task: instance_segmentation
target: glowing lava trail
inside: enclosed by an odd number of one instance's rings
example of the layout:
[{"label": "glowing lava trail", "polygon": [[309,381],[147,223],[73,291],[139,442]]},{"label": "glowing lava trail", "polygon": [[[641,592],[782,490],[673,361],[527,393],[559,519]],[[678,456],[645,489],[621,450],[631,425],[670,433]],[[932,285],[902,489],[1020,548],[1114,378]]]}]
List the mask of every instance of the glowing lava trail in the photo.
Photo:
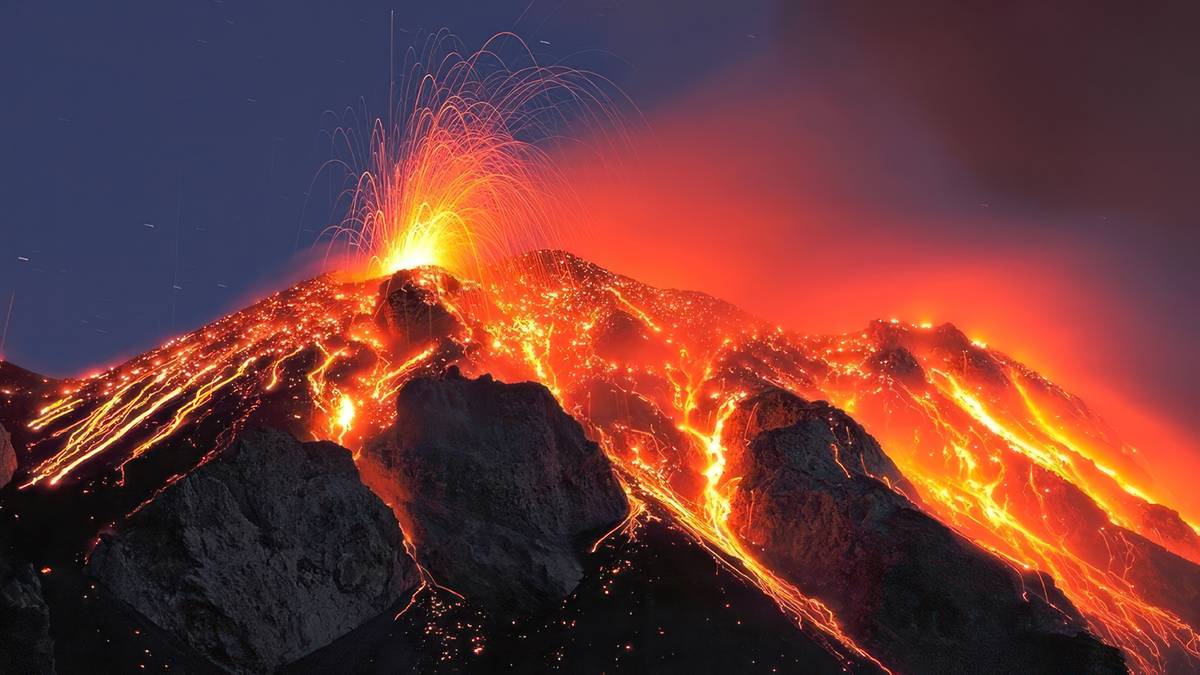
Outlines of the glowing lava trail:
[{"label": "glowing lava trail", "polygon": [[110,370],[80,381],[64,383],[58,398],[44,405],[28,429],[43,435],[32,449],[57,446],[57,450],[34,467],[25,487],[45,482],[55,486],[119,446],[119,460],[100,464],[122,468],[172,437],[180,429],[198,424],[219,407],[237,411],[227,425],[237,429],[267,396],[293,399],[302,403],[291,417],[311,421],[315,435],[345,440],[352,429],[387,426],[393,413],[390,402],[375,393],[382,386],[395,388],[397,380],[417,372],[435,353],[431,346],[419,351],[397,368],[393,368],[374,317],[375,290],[373,285],[336,282],[324,276],[278,294]]}]

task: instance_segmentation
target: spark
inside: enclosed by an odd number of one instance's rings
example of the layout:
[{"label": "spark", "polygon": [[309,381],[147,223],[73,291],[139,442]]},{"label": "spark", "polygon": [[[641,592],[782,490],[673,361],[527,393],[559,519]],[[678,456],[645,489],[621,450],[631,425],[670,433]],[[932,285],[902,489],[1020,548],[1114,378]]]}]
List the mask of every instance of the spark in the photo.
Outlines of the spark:
[{"label": "spark", "polygon": [[430,37],[421,53],[411,51],[394,124],[375,119],[363,151],[353,130],[343,128],[334,136],[344,141],[349,157],[342,163],[354,171],[348,218],[325,232],[332,245],[344,244],[367,277],[425,266],[440,266],[461,278],[476,279],[485,271],[485,263],[544,244],[563,222],[572,194],[545,147],[561,132],[564,122],[591,119],[618,120],[610,85],[597,75],[563,66],[539,66],[526,45],[513,34],[498,34],[473,53],[463,55],[454,39],[443,31]]}]

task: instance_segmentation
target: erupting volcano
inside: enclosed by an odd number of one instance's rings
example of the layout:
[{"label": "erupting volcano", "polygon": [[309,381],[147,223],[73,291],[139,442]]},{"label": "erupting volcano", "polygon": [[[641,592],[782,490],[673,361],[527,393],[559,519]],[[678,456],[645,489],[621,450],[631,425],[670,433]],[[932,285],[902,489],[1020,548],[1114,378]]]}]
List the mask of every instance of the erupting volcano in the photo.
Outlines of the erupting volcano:
[{"label": "erupting volcano", "polygon": [[[320,671],[546,669],[582,670],[713,669],[881,672],[1182,672],[1200,667],[1200,530],[1162,502],[1136,453],[1075,395],[953,326],[882,320],[845,335],[805,335],[786,330],[705,293],[656,288],[545,245],[572,202],[542,143],[567,119],[612,120],[612,99],[592,76],[564,68],[508,67],[489,46],[471,56],[427,54],[409,78],[392,126],[377,123],[364,144],[343,133],[355,177],[347,195],[350,216],[332,231],[331,257],[345,268],[309,279],[102,372],[60,382],[0,362],[0,420],[15,451],[16,473],[1,495],[8,579],[36,598],[52,630],[59,666],[79,668],[89,650],[107,649],[114,661],[192,672]],[[288,603],[262,600],[280,577],[296,584]],[[222,585],[255,597],[249,607]],[[39,639],[12,630],[1,640]]]}]

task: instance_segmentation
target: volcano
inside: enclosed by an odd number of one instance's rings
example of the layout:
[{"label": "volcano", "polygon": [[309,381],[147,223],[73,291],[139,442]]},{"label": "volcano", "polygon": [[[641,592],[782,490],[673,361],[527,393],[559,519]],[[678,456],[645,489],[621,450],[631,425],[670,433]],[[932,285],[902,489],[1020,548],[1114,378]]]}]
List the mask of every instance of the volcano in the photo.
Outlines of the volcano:
[{"label": "volcano", "polygon": [[299,284],[116,366],[79,379],[53,380],[0,361],[0,442],[16,470],[1,493],[4,672],[97,672],[98,654],[113,672],[345,672],[541,670],[627,672],[1178,672],[1200,669],[1200,537],[1195,526],[1151,497],[1154,486],[1135,453],[1080,400],[1022,364],[954,328],[880,320],[852,334],[813,337],[789,332],[704,293],[653,288],[561,251],[538,251],[494,262],[477,282],[428,265],[369,280],[326,275]]}]

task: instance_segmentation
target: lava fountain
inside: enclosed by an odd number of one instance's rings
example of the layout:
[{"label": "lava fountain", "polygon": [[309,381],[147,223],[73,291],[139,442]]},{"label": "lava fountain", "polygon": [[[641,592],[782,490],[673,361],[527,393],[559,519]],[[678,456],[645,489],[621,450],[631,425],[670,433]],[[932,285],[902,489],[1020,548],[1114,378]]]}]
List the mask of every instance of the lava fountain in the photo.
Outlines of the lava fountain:
[{"label": "lava fountain", "polygon": [[577,221],[570,189],[551,157],[553,146],[569,138],[562,130],[578,123],[601,128],[602,133],[620,135],[621,121],[616,90],[598,75],[559,65],[540,66],[522,41],[513,34],[498,34],[473,53],[463,54],[453,37],[443,31],[428,38],[423,51],[410,50],[389,122],[376,118],[365,136],[345,127],[333,134],[344,158],[337,162],[353,175],[346,220],[326,231],[332,249],[345,248],[365,276],[372,277],[421,266],[438,266],[463,279],[479,279],[486,269],[485,263],[547,244],[571,222]]},{"label": "lava fountain", "polygon": [[[517,38],[501,35],[465,56],[441,33],[411,58],[390,123],[376,119],[365,138],[346,128],[335,134],[353,179],[346,192],[347,218],[327,231],[331,255],[344,252],[351,261],[346,278],[326,275],[289,289],[102,373],[28,392],[38,401],[22,432],[33,460],[21,483],[24,490],[55,490],[75,481],[86,491],[119,489],[125,470],[194,436],[204,424],[226,442],[240,427],[267,422],[359,450],[395,419],[394,395],[408,379],[456,365],[467,371],[540,382],[581,419],[615,465],[641,517],[662,517],[695,540],[806,628],[815,628],[835,654],[876,661],[842,626],[834,612],[762,561],[730,521],[740,477],[729,470],[725,424],[748,395],[772,386],[809,399],[827,398],[863,420],[921,493],[906,498],[1018,569],[1046,570],[1085,616],[1092,631],[1121,648],[1138,671],[1156,672],[1173,663],[1200,664],[1197,619],[1163,590],[1168,573],[1200,558],[1197,528],[1143,495],[1137,462],[1078,401],[1022,365],[969,341],[954,329],[881,323],[857,335],[809,337],[788,333],[703,294],[655,289],[561,253],[523,253],[561,234],[573,199],[550,154],[568,123],[616,123],[617,97],[600,77],[567,68],[504,60],[500,46]],[[646,412],[646,425],[602,414],[596,402],[605,391]],[[201,447],[183,473],[221,449]]]}]

